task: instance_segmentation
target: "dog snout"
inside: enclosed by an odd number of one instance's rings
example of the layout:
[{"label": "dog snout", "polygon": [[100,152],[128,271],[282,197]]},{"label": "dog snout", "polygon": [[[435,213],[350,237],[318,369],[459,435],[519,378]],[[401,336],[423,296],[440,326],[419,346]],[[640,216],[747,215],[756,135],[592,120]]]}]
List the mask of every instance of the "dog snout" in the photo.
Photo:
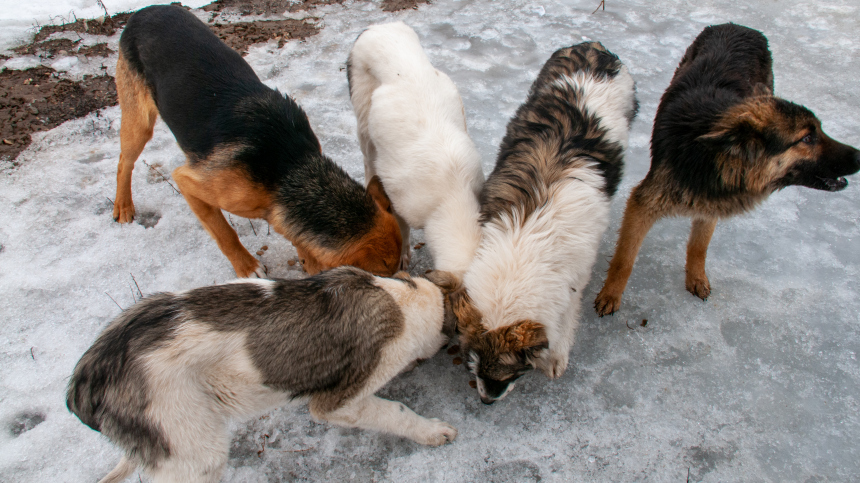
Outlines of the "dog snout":
[{"label": "dog snout", "polygon": [[486,396],[481,396],[480,399],[483,404],[487,405],[491,405],[497,400]]}]

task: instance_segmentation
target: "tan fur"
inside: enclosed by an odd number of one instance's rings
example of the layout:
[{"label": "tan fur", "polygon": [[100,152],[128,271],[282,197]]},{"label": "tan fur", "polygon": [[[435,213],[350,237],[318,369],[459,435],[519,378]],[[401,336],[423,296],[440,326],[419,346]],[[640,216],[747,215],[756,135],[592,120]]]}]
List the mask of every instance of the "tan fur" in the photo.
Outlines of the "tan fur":
[{"label": "tan fur", "polygon": [[[245,173],[238,169],[211,170],[204,168],[195,168],[189,163],[174,170],[173,177],[187,202],[206,230],[216,242],[221,250],[230,261],[239,277],[246,277],[258,271],[259,263],[241,243],[236,232],[222,215],[222,209],[242,217],[269,219],[271,214],[272,196],[262,187],[252,182]],[[218,149],[213,155],[214,158],[229,157],[229,153],[241,148],[234,146]]]},{"label": "tan fur", "polygon": [[131,177],[135,162],[152,136],[158,113],[155,103],[143,79],[132,72],[120,51],[116,72],[116,80],[118,99],[122,114],[120,133],[120,141],[121,151],[117,174],[117,189],[113,212],[113,218],[121,223],[129,223],[133,220],[135,212],[131,191]]}]

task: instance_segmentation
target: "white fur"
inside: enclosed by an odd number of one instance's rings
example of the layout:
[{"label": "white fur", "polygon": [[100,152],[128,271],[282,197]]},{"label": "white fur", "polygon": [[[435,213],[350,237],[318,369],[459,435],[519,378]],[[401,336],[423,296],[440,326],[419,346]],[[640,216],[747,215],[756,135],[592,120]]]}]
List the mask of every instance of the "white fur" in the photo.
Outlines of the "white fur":
[{"label": "white fur", "polygon": [[484,180],[479,155],[466,130],[463,104],[455,86],[448,76],[434,68],[425,54],[414,31],[401,22],[370,26],[357,40],[350,55],[351,96],[358,123],[358,134],[364,158],[366,182],[378,174],[391,201],[403,234],[404,264],[408,264],[409,228],[423,228],[437,269],[461,273],[466,270],[480,241],[478,194]]},{"label": "white fur", "polygon": [[596,78],[586,72],[578,72],[572,77],[565,75],[556,80],[555,84],[562,87],[566,86],[581,91],[583,103],[579,107],[597,118],[601,127],[607,130],[607,137],[609,141],[618,142],[625,151],[628,145],[629,129],[629,121],[625,114],[634,102],[635,93],[634,82],[626,66],[622,66],[615,78]]},{"label": "white fur", "polygon": [[[229,439],[226,425],[229,418],[244,418],[290,403],[290,394],[278,391],[265,385],[246,348],[246,335],[243,331],[227,332],[214,330],[203,322],[187,321],[178,327],[169,342],[142,357],[150,402],[144,416],[161,430],[168,442],[171,455],[156,468],[147,468],[147,473],[158,483],[201,482],[218,482],[228,455]],[[429,358],[445,344],[442,328],[444,312],[441,290],[425,279],[415,279],[417,290],[402,281],[377,278],[377,285],[389,292],[401,308],[404,318],[403,332],[383,348],[379,364],[358,393],[339,409],[328,413],[313,412],[314,417],[342,426],[369,429],[395,434],[428,445],[439,445],[455,440],[457,429],[437,419],[428,419],[418,415],[402,404],[373,396],[380,388],[416,359]],[[113,471],[101,481],[108,482],[122,481],[137,465],[124,457]],[[254,283],[267,288],[266,281],[242,279],[236,283]]]},{"label": "white fur", "polygon": [[578,323],[578,316],[582,291],[588,283],[601,238],[608,224],[610,200],[599,190],[604,180],[593,168],[579,168],[571,171],[565,180],[554,187],[550,202],[523,221],[517,216],[513,218],[506,215],[485,225],[482,242],[463,281],[476,307],[483,315],[482,322],[488,331],[523,320],[533,320],[545,325],[549,347],[549,362],[541,368],[550,377],[559,377],[565,370]]},{"label": "white fur", "polygon": [[[484,225],[483,237],[472,264],[464,277],[464,283],[477,309],[482,311],[484,328],[491,330],[528,319],[544,324],[549,345],[548,356],[541,357],[537,363],[548,377],[559,378],[566,370],[578,323],[582,291],[587,285],[603,233],[608,226],[610,200],[603,191],[606,182],[599,171],[589,166],[571,169],[563,180],[550,187],[550,201],[523,220],[515,208],[513,217],[506,214]],[[614,79],[598,79],[585,73],[560,77],[553,84],[582,91],[580,109],[598,117],[601,127],[607,130],[607,138],[627,148],[629,120],[625,115],[633,104],[635,94],[633,81],[625,66]]]}]

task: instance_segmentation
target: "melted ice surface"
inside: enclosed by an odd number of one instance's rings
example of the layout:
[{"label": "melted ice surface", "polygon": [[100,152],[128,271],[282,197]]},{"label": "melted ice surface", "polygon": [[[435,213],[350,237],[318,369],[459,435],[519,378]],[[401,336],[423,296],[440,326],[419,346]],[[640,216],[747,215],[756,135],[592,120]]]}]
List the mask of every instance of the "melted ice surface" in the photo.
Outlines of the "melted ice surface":
[{"label": "melted ice surface", "polygon": [[[612,219],[585,295],[582,322],[568,372],[557,382],[530,373],[506,399],[489,407],[481,404],[462,366],[454,366],[444,352],[391,382],[379,395],[404,402],[421,415],[444,419],[460,429],[457,441],[442,448],[425,448],[397,438],[312,422],[305,408],[280,408],[259,419],[236,422],[224,481],[356,480],[425,481],[686,481],[788,481],[855,480],[860,472],[858,406],[860,399],[860,328],[859,185],[855,175],[845,191],[833,194],[793,186],[773,195],[755,212],[719,223],[710,248],[707,267],[713,293],[704,304],[684,290],[684,258],[689,219],[666,219],[655,225],[642,248],[618,315],[598,319],[590,306],[604,279],[629,190],[648,172],[650,127],[660,97],[686,47],[706,25],[731,21],[764,31],[773,52],[777,94],[814,110],[829,136],[860,146],[860,36],[855,29],[860,7],[854,0],[764,2],[607,0],[607,10],[590,14],[599,2],[438,0],[413,10],[386,14],[377,3],[348,2],[293,15],[319,17],[323,30],[306,41],[252,45],[246,58],[266,84],[294,96],[307,112],[326,153],[356,178],[364,178],[344,65],[353,40],[370,24],[400,19],[415,28],[432,62],[457,83],[465,104],[469,129],[490,173],[506,124],[544,62],[555,49],[585,40],[599,40],[625,62],[637,83],[640,111],[631,131],[624,179],[612,207]],[[144,294],[183,290],[234,278],[232,268],[178,194],[149,170],[143,160],[166,174],[185,161],[172,136],[161,121],[136,166],[132,186],[140,221],[121,227],[110,219],[119,147],[120,108],[113,107],[36,135],[14,170],[0,164],[0,481],[92,482],[104,476],[120,458],[116,448],[65,410],[64,390],[75,363],[120,309],[130,307],[137,293],[131,274]],[[0,12],[4,48],[45,15],[67,15],[71,7],[80,19],[101,14],[92,1],[8,3]],[[296,253],[287,241],[266,233],[266,223],[231,217],[250,252],[269,246],[262,258],[273,277],[304,276],[285,262]],[[52,59],[71,78],[98,73],[101,63]],[[423,248],[413,257],[413,274],[429,268],[429,253]],[[144,6],[145,1],[106,2],[111,12]],[[39,60],[7,60],[9,68]],[[104,62],[112,74],[116,57]],[[108,44],[116,51],[118,34]]]}]

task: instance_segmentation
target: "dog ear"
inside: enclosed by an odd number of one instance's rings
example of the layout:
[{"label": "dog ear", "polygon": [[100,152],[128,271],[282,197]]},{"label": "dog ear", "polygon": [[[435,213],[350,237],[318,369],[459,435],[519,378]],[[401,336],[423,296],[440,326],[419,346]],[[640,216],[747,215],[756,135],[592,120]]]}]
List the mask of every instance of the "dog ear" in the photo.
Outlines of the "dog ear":
[{"label": "dog ear", "polygon": [[753,96],[759,97],[762,96],[772,96],[773,94],[772,89],[764,83],[756,83],[751,94]]},{"label": "dog ear", "polygon": [[524,320],[503,328],[503,342],[507,350],[516,353],[524,359],[534,358],[540,351],[548,349],[549,344],[544,325],[531,320]]},{"label": "dog ear", "polygon": [[367,192],[380,208],[390,213],[392,211],[391,206],[391,202],[384,189],[381,179],[375,174],[371,179],[367,187]]},{"label": "dog ear", "polygon": [[699,136],[696,140],[712,149],[724,152],[730,156],[746,163],[752,163],[764,155],[765,147],[765,135],[762,129],[762,122],[751,113],[742,113],[738,115],[726,115],[714,125],[709,133]]}]

